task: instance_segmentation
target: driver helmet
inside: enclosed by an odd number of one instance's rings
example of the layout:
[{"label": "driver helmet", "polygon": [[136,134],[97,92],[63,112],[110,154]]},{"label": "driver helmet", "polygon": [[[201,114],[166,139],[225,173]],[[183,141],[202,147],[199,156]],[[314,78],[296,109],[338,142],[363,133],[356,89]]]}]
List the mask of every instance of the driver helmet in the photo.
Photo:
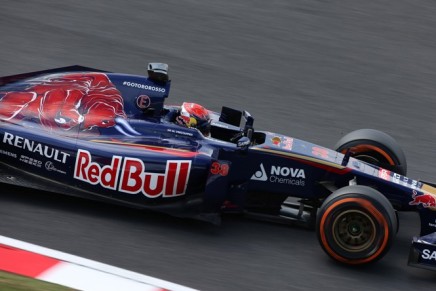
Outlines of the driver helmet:
[{"label": "driver helmet", "polygon": [[176,123],[183,126],[190,128],[195,128],[199,130],[204,136],[209,136],[210,132],[210,128],[211,120],[208,110],[202,106],[198,104],[194,103],[189,103],[185,102],[181,105],[180,114],[176,119]]}]

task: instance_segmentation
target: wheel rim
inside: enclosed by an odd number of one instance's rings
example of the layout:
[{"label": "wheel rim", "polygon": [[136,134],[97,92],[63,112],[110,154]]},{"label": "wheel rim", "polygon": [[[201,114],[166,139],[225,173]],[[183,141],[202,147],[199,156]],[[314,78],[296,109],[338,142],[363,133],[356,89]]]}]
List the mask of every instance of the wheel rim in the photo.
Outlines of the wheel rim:
[{"label": "wheel rim", "polygon": [[333,237],[337,245],[338,245],[343,249],[349,252],[358,252],[367,250],[375,241],[376,233],[376,227],[374,222],[369,215],[362,211],[358,210],[348,210],[337,216],[333,222]]}]

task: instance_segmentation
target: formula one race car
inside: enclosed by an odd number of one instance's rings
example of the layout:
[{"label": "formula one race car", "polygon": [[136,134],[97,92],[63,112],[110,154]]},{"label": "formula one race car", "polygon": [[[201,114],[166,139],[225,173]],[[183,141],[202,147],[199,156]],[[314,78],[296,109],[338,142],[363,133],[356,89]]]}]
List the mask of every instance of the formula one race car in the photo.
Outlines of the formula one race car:
[{"label": "formula one race car", "polygon": [[[220,113],[209,111],[208,132],[200,131],[178,107],[163,105],[171,86],[166,64],[152,63],[148,67],[148,77],[111,73],[85,67],[75,66],[4,77],[0,78],[0,182],[59,193],[113,201],[137,207],[161,211],[175,216],[197,218],[218,224],[222,213],[249,213],[260,218],[315,226],[321,246],[330,257],[345,264],[356,265],[371,263],[381,258],[389,250],[398,229],[397,211],[419,210],[421,221],[421,236],[413,239],[409,260],[409,264],[427,268],[436,268],[436,185],[406,178],[407,165],[404,154],[393,138],[377,130],[365,129],[355,131],[343,137],[333,150],[281,134],[254,130],[254,119],[248,112],[224,107]],[[174,121],[180,117],[186,119],[185,127]]]}]

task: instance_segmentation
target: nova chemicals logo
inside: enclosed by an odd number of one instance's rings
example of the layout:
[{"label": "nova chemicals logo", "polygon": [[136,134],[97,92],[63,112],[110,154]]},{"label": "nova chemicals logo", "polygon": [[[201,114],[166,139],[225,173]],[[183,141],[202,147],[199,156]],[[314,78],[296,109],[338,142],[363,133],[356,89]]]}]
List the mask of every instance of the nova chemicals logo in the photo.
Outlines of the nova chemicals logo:
[{"label": "nova chemicals logo", "polygon": [[260,164],[260,170],[256,171],[251,178],[251,180],[262,181],[267,181],[268,178],[264,168],[263,164]]},{"label": "nova chemicals logo", "polygon": [[269,176],[267,173],[263,164],[261,163],[258,171],[257,171],[252,175],[251,180],[257,181],[261,181],[263,182],[268,181],[271,183],[287,184],[293,186],[305,186],[305,181],[306,177],[304,169],[276,166],[270,166]]}]

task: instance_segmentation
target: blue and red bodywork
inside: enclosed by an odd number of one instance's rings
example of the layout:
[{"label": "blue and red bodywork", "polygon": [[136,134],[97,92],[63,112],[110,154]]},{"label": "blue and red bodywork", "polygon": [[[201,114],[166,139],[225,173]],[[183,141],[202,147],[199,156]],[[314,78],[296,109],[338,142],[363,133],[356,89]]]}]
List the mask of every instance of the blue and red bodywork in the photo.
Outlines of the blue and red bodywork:
[{"label": "blue and red bodywork", "polygon": [[[217,222],[222,212],[249,212],[282,217],[283,206],[289,197],[296,197],[315,209],[333,191],[353,183],[371,186],[385,195],[397,210],[419,210],[421,214],[421,236],[430,235],[436,232],[436,188],[426,183],[408,178],[323,147],[280,134],[255,130],[249,146],[240,146],[228,137],[245,131],[237,124],[227,124],[220,113],[212,112],[212,136],[206,138],[195,128],[184,128],[168,121],[165,115],[173,109],[164,106],[164,100],[168,97],[171,82],[160,83],[143,76],[110,73],[82,67],[69,67],[52,70],[0,78],[0,181],[60,193],[114,201],[138,207],[156,210],[182,217],[190,217]],[[432,252],[436,250],[435,241],[427,241]],[[427,261],[429,265],[436,264],[436,259]],[[417,255],[421,265],[424,257]]]}]

